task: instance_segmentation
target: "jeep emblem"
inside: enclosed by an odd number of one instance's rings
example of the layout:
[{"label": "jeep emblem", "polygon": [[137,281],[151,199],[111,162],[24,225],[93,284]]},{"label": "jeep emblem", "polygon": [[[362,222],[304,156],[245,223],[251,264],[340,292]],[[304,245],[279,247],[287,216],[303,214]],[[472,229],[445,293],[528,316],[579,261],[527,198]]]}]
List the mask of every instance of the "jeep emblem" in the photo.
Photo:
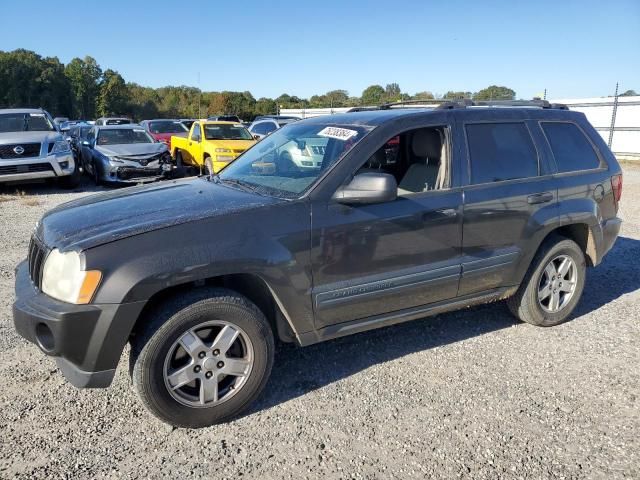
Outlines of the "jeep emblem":
[{"label": "jeep emblem", "polygon": [[16,155],[22,155],[24,152],[25,151],[23,147],[19,145],[13,149],[13,150]]}]

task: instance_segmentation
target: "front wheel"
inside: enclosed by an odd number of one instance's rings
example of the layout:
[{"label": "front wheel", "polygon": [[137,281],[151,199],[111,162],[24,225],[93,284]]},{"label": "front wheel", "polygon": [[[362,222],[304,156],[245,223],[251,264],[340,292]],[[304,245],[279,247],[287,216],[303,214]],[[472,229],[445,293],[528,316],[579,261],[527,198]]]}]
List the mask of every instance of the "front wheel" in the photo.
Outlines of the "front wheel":
[{"label": "front wheel", "polygon": [[204,427],[223,422],[237,415],[257,398],[267,381],[273,364],[274,348],[273,333],[263,313],[248,299],[230,290],[203,288],[177,298],[156,310],[149,325],[143,333],[132,342],[132,368],[133,384],[145,407],[161,420],[174,426],[194,428]]},{"label": "front wheel", "polygon": [[512,313],[521,320],[537,326],[553,326],[566,321],[578,304],[584,288],[586,273],[586,263],[584,254],[580,247],[572,240],[561,237],[554,236],[545,241],[536,255],[523,281],[518,290],[507,302]]}]

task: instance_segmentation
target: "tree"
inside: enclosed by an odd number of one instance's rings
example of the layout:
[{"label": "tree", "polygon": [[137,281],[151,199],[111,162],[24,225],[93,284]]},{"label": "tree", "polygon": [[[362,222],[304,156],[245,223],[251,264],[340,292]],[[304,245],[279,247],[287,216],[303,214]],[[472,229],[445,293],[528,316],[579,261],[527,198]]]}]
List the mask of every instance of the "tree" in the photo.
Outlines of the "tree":
[{"label": "tree", "polygon": [[392,83],[386,85],[385,89],[384,100],[387,102],[393,102],[402,100],[402,93],[400,87],[398,83]]},{"label": "tree", "polygon": [[[444,94],[443,98],[446,99],[471,99],[473,96],[472,92],[456,91],[448,91]],[[515,91],[514,94],[515,96]]]},{"label": "tree", "polygon": [[628,90],[623,93],[618,96],[636,96],[639,94],[634,90]]},{"label": "tree", "polygon": [[69,81],[72,95],[73,107],[74,116],[84,119],[95,118],[97,98],[100,90],[99,82],[102,76],[102,70],[94,58],[87,56],[83,59],[75,58],[65,67],[65,74]]},{"label": "tree", "polygon": [[486,100],[511,100],[515,99],[516,94],[514,90],[508,88],[508,87],[492,85],[475,93],[472,99],[481,101]]},{"label": "tree", "polygon": [[381,103],[385,95],[385,89],[381,85],[372,85],[366,88],[362,93],[361,99],[361,103],[365,105],[376,105]]},{"label": "tree", "polygon": [[424,91],[422,92],[418,92],[410,99],[417,100],[430,100],[435,99],[435,98],[432,92],[428,91]]},{"label": "tree", "polygon": [[129,92],[122,76],[117,72],[108,68],[104,73],[100,87],[100,91],[97,103],[97,111],[98,115],[103,116],[122,114],[127,110],[128,106]]}]

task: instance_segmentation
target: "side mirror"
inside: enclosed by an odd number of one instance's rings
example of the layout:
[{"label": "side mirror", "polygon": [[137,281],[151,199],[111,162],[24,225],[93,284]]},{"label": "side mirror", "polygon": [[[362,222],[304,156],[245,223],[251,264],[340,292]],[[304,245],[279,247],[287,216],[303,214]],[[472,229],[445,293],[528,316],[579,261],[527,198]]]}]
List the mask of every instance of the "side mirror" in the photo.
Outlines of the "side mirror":
[{"label": "side mirror", "polygon": [[261,136],[257,134],[255,134],[254,133],[253,138],[258,141],[261,139]]},{"label": "side mirror", "polygon": [[332,197],[335,202],[346,204],[369,204],[390,202],[396,199],[398,187],[395,177],[389,174],[372,172],[368,173],[362,173],[355,176],[350,183],[339,188]]},{"label": "side mirror", "polygon": [[91,142],[87,140],[83,140],[82,143],[82,145],[87,147],[92,148],[92,146]]}]

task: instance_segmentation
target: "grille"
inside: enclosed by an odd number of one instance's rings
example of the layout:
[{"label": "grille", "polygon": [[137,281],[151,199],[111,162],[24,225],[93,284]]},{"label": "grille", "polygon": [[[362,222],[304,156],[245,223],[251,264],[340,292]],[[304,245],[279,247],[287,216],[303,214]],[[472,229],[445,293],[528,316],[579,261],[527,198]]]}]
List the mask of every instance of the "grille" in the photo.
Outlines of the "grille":
[{"label": "grille", "polygon": [[117,176],[119,179],[126,180],[137,178],[160,176],[162,172],[159,168],[150,169],[131,167],[119,167],[117,170]]},{"label": "grille", "polygon": [[[35,157],[40,157],[40,153],[41,143],[28,143],[26,144],[18,144],[0,145],[0,158],[5,159],[30,158]],[[24,149],[23,154],[18,154],[13,150],[17,147],[20,147]]]},{"label": "grille", "polygon": [[39,164],[16,165],[0,165],[0,175],[7,175],[27,173],[32,173],[53,171],[53,168],[50,163],[37,163]]},{"label": "grille", "polygon": [[28,257],[29,275],[34,285],[39,289],[41,288],[42,272],[44,264],[48,251],[36,238],[35,236],[32,236],[29,246]]},{"label": "grille", "polygon": [[310,146],[312,153],[316,155],[324,155],[325,153],[325,147],[323,146]]}]

